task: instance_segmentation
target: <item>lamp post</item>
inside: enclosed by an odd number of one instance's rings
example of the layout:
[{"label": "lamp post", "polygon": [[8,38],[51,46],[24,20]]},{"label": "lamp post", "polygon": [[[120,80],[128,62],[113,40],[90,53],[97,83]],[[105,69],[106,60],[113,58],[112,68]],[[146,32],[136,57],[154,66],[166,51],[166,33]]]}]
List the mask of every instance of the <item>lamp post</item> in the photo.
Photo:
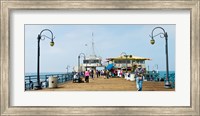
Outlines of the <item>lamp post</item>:
[{"label": "lamp post", "polygon": [[[171,84],[169,82],[169,75],[168,60],[168,35],[166,31],[165,33],[165,30],[161,27],[155,27],[152,31],[151,35],[150,36],[151,38],[150,43],[153,45],[155,42],[154,37],[158,36],[159,34],[161,38],[165,38],[165,42],[166,56],[166,75],[165,88],[171,88]],[[155,35],[153,35],[154,30],[157,30],[155,29],[160,29],[164,32],[163,33],[159,33]],[[164,36],[161,36],[162,35]]]},{"label": "lamp post", "polygon": [[123,55],[123,53],[126,58],[126,74],[127,72],[127,59],[128,55],[124,52],[122,52],[121,55]]},{"label": "lamp post", "polygon": [[124,55],[126,58],[126,74],[127,72],[127,59],[128,55]]},{"label": "lamp post", "polygon": [[[40,40],[45,40],[45,38],[47,38],[51,40],[50,45],[50,46],[54,46],[54,41],[52,41],[56,38],[52,36],[54,35],[53,34],[51,30],[47,29],[43,29],[40,33],[37,38],[38,40],[38,47],[37,62],[37,81],[38,83],[37,84],[39,85],[35,86],[37,89],[41,89],[40,78]],[[43,35],[41,34],[45,31],[47,31],[51,33],[51,37],[45,36],[47,35]]]},{"label": "lamp post", "polygon": [[102,66],[102,57],[100,56],[98,56],[99,60],[99,62],[97,62],[101,65],[99,66]]},{"label": "lamp post", "polygon": [[66,68],[67,69],[67,73],[68,75],[68,71],[70,67],[68,64]]},{"label": "lamp post", "polygon": [[158,73],[158,64],[154,65],[156,66],[156,73]]},{"label": "lamp post", "polygon": [[78,73],[80,70],[80,58],[82,54],[83,56],[85,61],[85,54],[84,53],[80,53],[78,57]]}]

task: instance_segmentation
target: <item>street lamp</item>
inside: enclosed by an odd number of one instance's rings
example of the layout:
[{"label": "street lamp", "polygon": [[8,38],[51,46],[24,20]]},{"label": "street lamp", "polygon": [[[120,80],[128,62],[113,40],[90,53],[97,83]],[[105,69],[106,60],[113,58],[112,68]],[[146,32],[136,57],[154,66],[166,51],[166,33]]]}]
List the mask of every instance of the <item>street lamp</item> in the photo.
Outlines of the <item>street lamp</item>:
[{"label": "street lamp", "polygon": [[124,55],[126,58],[126,74],[127,72],[127,59],[128,55]]},{"label": "street lamp", "polygon": [[[52,36],[54,35],[53,34],[51,30],[47,29],[43,29],[40,33],[37,38],[38,40],[38,47],[37,62],[37,81],[38,83],[37,84],[39,85],[35,86],[37,89],[41,89],[40,78],[40,40],[45,40],[45,38],[47,38],[51,40],[50,45],[50,46],[54,46],[54,41],[52,41],[56,38]],[[45,36],[47,35],[43,35],[41,34],[45,31],[47,31],[51,33],[51,37]]]},{"label": "street lamp", "polygon": [[[165,44],[166,52],[166,77],[165,88],[171,88],[171,84],[169,82],[169,75],[168,60],[168,35],[166,31],[165,33],[165,30],[161,27],[155,27],[152,31],[151,35],[150,36],[151,38],[150,43],[153,45],[155,42],[154,37],[158,36],[159,34],[161,38],[165,38],[165,40],[166,46]],[[154,30],[157,30],[155,29],[160,29],[164,32],[162,33],[158,33],[157,35],[153,35]],[[162,35],[164,36],[161,36]]]},{"label": "street lamp", "polygon": [[68,71],[70,67],[68,64],[66,68],[67,69],[67,73],[68,75]]},{"label": "street lamp", "polygon": [[80,70],[80,58],[82,54],[83,56],[85,61],[85,54],[84,53],[80,53],[78,57],[78,73]]},{"label": "street lamp", "polygon": [[122,52],[121,55],[122,57],[123,53],[126,58],[126,74],[127,72],[127,59],[128,55],[124,52]]},{"label": "street lamp", "polygon": [[99,62],[97,62],[101,65],[99,66],[102,66],[102,57],[100,56],[98,56],[99,60]]}]

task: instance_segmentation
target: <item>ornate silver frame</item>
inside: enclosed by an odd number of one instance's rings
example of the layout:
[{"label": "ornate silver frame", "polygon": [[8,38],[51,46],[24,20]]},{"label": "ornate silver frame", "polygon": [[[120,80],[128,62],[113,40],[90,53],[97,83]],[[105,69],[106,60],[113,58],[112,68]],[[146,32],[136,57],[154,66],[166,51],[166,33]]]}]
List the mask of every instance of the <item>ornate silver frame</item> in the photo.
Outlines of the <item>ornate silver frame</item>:
[{"label": "ornate silver frame", "polygon": [[[199,31],[200,23],[200,0],[173,0],[175,1],[167,0],[143,0],[139,1],[131,0],[126,0],[122,1],[116,0],[108,0],[110,1],[102,0],[46,0],[9,0],[0,0],[1,6],[0,10],[1,12],[1,31],[0,33],[1,37],[0,41],[1,47],[0,51],[1,51],[0,79],[1,79],[0,88],[0,93],[1,115],[200,115],[200,81],[199,77],[200,65],[200,59],[199,55],[200,45]],[[16,107],[10,106],[10,92],[9,83],[10,79],[9,77],[11,72],[10,71],[11,64],[10,63],[10,58],[12,57],[10,54],[10,37],[9,33],[10,27],[10,12],[13,10],[19,10],[24,10],[45,10],[52,9],[50,10],[77,9],[82,10],[86,9],[101,10],[138,10],[153,10],[157,9],[184,10],[190,10],[191,16],[191,26],[190,24],[191,36],[190,40],[191,42],[191,46],[190,50],[191,54],[190,64],[191,74],[191,88],[190,86],[191,94],[190,92],[191,100],[191,105],[188,107],[152,107],[133,107],[127,106],[121,107],[117,106],[109,107],[104,107],[100,106],[94,107],[52,107],[48,106],[44,107],[32,107],[34,106],[26,107]]]}]

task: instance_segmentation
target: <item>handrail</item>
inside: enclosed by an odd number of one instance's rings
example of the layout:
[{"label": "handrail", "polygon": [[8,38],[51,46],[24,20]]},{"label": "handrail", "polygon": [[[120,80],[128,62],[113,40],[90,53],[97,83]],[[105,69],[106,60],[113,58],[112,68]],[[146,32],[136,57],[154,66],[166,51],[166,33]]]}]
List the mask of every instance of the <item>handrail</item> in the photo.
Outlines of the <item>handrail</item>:
[{"label": "handrail", "polygon": [[[44,74],[40,75],[41,78],[40,79],[45,81],[41,81],[41,83],[46,82],[44,83],[48,83],[47,79],[51,76],[56,76],[60,79],[58,79],[58,84],[63,83],[69,81],[71,81],[73,78],[73,73],[66,73],[60,74],[56,73],[58,74]],[[28,90],[33,89],[33,84],[36,84],[37,83],[36,78],[37,80],[37,75],[26,75],[25,78],[25,90]]]}]

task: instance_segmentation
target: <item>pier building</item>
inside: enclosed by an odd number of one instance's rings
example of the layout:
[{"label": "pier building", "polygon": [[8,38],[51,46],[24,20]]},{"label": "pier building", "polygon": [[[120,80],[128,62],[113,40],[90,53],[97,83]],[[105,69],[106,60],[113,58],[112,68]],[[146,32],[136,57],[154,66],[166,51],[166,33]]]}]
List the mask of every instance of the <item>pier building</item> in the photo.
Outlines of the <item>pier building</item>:
[{"label": "pier building", "polygon": [[111,68],[118,70],[123,70],[125,72],[133,72],[138,64],[139,64],[145,69],[146,69],[145,62],[147,60],[151,60],[150,58],[146,58],[132,55],[120,55],[122,56],[108,58],[106,59],[108,62],[108,66],[106,67]]}]

